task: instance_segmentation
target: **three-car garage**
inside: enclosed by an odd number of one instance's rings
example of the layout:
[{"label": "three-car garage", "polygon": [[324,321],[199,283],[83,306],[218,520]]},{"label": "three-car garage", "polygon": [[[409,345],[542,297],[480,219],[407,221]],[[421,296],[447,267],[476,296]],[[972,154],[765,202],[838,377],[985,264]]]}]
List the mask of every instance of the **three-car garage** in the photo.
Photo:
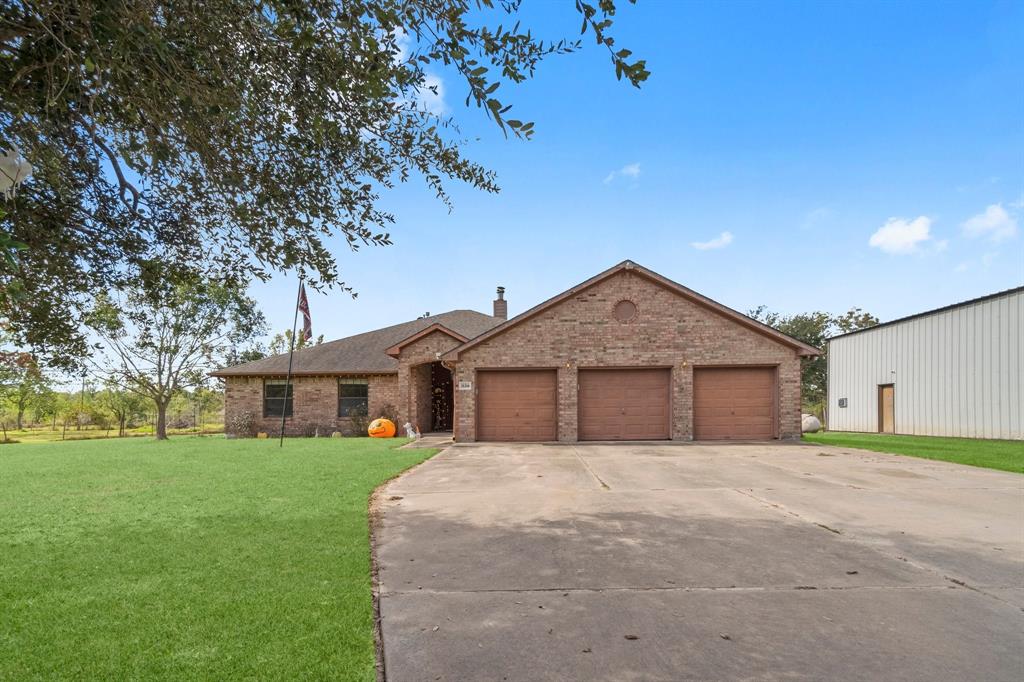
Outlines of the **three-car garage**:
[{"label": "three-car garage", "polygon": [[[612,368],[580,368],[576,375],[577,441],[671,440],[673,404],[671,367]],[[776,368],[767,366],[694,367],[692,375],[693,434],[696,440],[756,440],[776,438]],[[479,440],[534,442],[558,440],[558,377],[556,369],[494,369],[477,371],[477,432]]]},{"label": "three-car garage", "polygon": [[558,441],[759,440],[800,437],[800,359],[818,354],[818,350],[627,260],[443,354],[440,359],[455,374],[455,440],[460,441]]}]

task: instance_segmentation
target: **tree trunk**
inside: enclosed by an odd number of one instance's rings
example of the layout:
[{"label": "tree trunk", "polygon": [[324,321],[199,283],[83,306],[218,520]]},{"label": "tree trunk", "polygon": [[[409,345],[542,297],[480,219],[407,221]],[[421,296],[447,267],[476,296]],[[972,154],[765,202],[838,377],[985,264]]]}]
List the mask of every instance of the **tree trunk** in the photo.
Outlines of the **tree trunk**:
[{"label": "tree trunk", "polygon": [[22,430],[23,426],[23,422],[24,408],[19,407],[16,418],[16,426],[17,430]]},{"label": "tree trunk", "polygon": [[155,431],[157,440],[167,440],[166,422],[167,420],[166,415],[168,404],[167,402],[157,402],[157,415]]}]

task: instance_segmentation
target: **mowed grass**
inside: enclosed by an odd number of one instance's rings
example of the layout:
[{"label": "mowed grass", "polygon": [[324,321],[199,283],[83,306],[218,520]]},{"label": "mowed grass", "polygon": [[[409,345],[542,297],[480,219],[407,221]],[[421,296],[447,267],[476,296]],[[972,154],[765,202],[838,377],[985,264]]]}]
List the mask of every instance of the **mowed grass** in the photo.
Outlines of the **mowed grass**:
[{"label": "mowed grass", "polygon": [[1020,473],[1024,473],[1024,442],[1017,441],[893,435],[841,432],[824,432],[804,435],[803,440],[828,445],[859,448],[873,451],[913,456]]},{"label": "mowed grass", "polygon": [[183,437],[162,443],[132,439],[3,446],[0,450],[0,679],[297,679],[374,680],[375,670],[367,499],[377,485],[429,457],[433,450],[395,450],[404,440],[342,439],[287,439],[281,451],[276,441]]}]

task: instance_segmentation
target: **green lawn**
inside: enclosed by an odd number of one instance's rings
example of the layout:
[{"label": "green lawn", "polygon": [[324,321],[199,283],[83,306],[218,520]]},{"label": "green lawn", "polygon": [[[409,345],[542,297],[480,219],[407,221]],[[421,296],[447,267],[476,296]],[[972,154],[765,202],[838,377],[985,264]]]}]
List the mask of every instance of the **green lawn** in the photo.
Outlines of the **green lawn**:
[{"label": "green lawn", "polygon": [[927,458],[1020,473],[1024,473],[1024,441],[986,440],[955,438],[872,434],[868,433],[824,432],[812,434],[804,434],[803,439],[809,442]]},{"label": "green lawn", "polygon": [[375,672],[367,509],[368,496],[377,485],[433,454],[431,450],[394,450],[405,440],[339,439],[291,439],[281,451],[276,441],[183,437],[164,442],[130,439],[0,446],[0,679],[268,679],[301,678],[374,680]]}]

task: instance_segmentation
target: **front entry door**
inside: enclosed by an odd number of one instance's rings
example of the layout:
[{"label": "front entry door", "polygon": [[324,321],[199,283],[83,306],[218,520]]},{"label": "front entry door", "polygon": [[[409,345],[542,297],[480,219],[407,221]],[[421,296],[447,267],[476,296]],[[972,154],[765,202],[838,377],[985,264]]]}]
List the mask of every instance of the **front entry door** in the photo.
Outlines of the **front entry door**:
[{"label": "front entry door", "polygon": [[451,431],[453,419],[453,384],[452,373],[439,362],[431,364],[431,397],[432,431]]},{"label": "front entry door", "polygon": [[895,434],[894,420],[894,385],[889,384],[878,386],[878,412],[879,410],[878,431],[881,433],[886,433]]}]

